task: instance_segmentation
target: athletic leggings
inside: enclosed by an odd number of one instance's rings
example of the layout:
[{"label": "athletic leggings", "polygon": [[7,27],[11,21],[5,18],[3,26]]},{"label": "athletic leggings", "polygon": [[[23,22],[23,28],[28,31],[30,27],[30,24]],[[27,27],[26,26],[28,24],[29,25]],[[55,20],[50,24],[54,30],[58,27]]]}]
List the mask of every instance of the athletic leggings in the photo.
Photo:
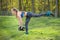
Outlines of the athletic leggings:
[{"label": "athletic leggings", "polygon": [[26,34],[28,34],[28,24],[31,18],[32,17],[36,17],[45,16],[45,14],[33,14],[32,12],[28,12],[26,18],[25,26],[26,28]]}]

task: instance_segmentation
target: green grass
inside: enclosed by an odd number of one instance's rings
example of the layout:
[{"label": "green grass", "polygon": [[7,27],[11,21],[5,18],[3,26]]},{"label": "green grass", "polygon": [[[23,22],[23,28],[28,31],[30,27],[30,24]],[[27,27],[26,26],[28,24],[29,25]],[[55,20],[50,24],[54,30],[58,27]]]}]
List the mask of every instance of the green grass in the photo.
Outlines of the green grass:
[{"label": "green grass", "polygon": [[[33,18],[30,20],[29,27],[29,34],[27,35],[26,36],[25,31],[21,32],[23,31],[18,31],[18,25],[17,27],[18,23],[18,20],[13,16],[0,16],[0,40],[60,40],[60,18],[47,17],[43,17]],[[24,21],[25,23],[25,18],[23,19]]]}]

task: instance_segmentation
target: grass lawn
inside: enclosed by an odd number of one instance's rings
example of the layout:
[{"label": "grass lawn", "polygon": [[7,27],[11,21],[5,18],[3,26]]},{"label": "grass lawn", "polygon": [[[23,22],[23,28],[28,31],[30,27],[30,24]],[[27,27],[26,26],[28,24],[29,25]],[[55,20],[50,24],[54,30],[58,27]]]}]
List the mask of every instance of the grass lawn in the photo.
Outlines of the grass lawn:
[{"label": "grass lawn", "polygon": [[[25,31],[21,32],[23,31],[18,31],[18,25],[17,27],[18,23],[17,19],[13,16],[0,16],[0,40],[60,40],[60,18],[47,17],[43,17],[33,18],[30,20],[29,27],[29,34],[27,35],[26,36]],[[23,19],[24,21],[25,23],[25,18]]]}]

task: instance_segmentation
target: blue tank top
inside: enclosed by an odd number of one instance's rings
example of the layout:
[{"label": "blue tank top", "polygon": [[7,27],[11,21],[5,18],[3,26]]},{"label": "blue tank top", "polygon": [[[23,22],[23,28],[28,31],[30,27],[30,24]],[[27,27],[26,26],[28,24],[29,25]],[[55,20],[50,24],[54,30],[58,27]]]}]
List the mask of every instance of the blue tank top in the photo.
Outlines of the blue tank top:
[{"label": "blue tank top", "polygon": [[21,18],[25,17],[24,16],[24,12],[21,13]]}]

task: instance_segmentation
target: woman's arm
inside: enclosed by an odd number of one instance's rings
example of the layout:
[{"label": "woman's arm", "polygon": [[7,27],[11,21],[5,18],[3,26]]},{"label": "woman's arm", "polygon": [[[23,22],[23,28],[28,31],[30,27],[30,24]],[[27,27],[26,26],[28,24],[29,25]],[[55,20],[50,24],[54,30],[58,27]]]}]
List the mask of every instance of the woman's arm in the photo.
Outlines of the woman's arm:
[{"label": "woman's arm", "polygon": [[22,18],[20,17],[18,17],[18,20],[19,26],[22,26],[23,24]]},{"label": "woman's arm", "polygon": [[23,26],[23,22],[21,17],[19,13],[17,16],[19,26]]}]

